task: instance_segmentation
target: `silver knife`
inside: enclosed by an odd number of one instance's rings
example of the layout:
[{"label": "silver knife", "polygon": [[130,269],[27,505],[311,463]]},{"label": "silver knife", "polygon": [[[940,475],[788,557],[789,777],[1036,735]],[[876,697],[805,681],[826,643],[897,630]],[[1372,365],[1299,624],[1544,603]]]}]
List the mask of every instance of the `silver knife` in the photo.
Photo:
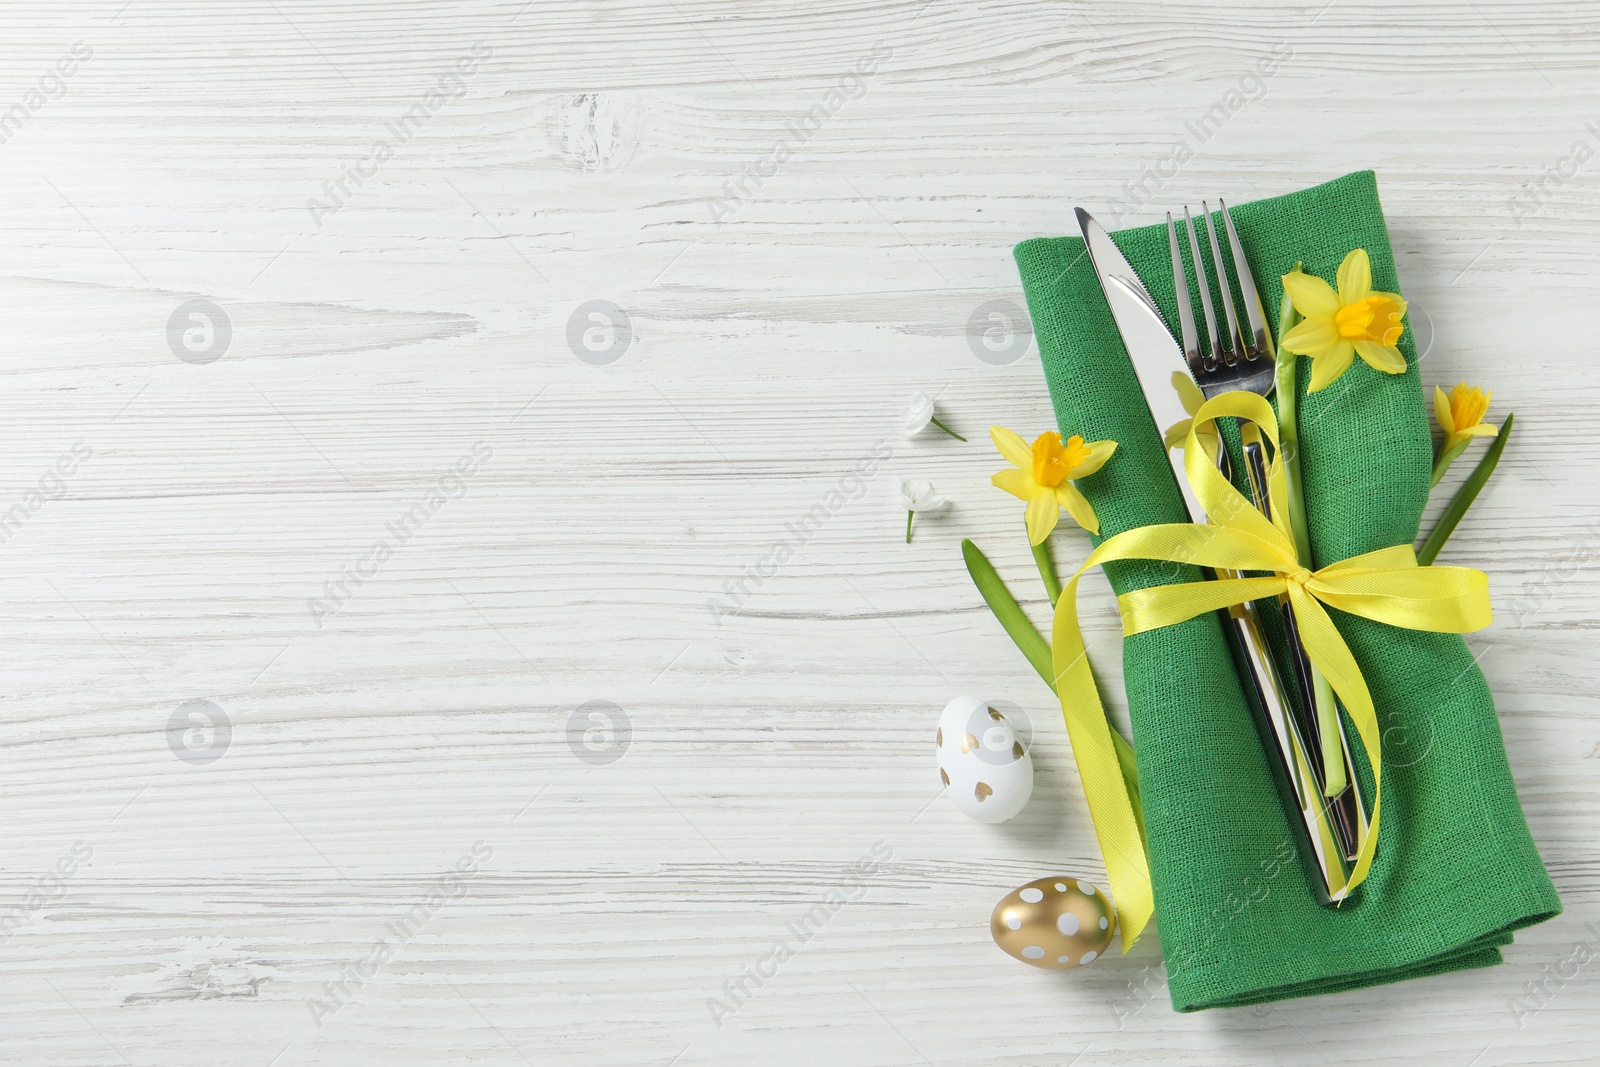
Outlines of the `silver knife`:
[{"label": "silver knife", "polygon": [[[1333,821],[1312,773],[1308,745],[1290,711],[1291,699],[1268,646],[1254,603],[1221,613],[1248,701],[1252,704],[1280,793],[1295,817],[1291,818],[1313,886],[1320,903],[1338,902],[1346,895],[1351,865],[1343,853]],[[1102,226],[1080,207],[1075,211],[1088,254],[1159,434],[1189,416],[1171,383],[1174,370],[1188,374],[1188,362],[1149,291]],[[1166,450],[1191,520],[1203,522],[1206,518],[1188,482],[1181,449]]]}]

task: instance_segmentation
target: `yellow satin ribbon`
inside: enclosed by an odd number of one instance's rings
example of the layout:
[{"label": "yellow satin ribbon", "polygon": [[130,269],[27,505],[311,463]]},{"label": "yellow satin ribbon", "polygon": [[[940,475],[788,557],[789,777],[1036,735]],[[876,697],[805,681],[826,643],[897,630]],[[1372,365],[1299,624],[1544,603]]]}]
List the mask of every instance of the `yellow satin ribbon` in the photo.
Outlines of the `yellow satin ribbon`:
[{"label": "yellow satin ribbon", "polygon": [[[1110,728],[1088,664],[1076,613],[1077,584],[1086,570],[1110,560],[1147,559],[1197,565],[1230,572],[1268,571],[1264,577],[1236,577],[1139,589],[1119,597],[1125,638],[1246,602],[1286,595],[1295,610],[1304,648],[1340,698],[1364,746],[1373,775],[1374,797],[1369,827],[1348,886],[1352,890],[1367,877],[1378,838],[1382,765],[1378,724],[1368,688],[1353,657],[1323,605],[1397,627],[1458,634],[1483,628],[1492,621],[1486,576],[1474,568],[1418,566],[1410,544],[1375,550],[1313,571],[1299,563],[1285,505],[1286,484],[1279,455],[1277,420],[1267,400],[1253,393],[1231,392],[1206,401],[1195,414],[1183,448],[1186,476],[1211,524],[1161,524],[1134,529],[1105,540],[1085,561],[1058,598],[1053,627],[1053,666],[1065,721],[1114,894],[1126,953],[1154,913],[1147,857],[1110,738]],[[1223,416],[1249,420],[1272,445],[1267,485],[1273,519],[1267,519],[1219,473],[1199,440]]]}]

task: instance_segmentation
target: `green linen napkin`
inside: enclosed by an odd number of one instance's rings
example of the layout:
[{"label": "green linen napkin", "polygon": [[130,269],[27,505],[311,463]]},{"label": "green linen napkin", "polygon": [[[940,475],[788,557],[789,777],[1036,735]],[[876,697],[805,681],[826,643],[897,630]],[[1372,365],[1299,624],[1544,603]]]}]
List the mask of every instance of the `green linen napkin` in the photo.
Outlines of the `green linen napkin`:
[{"label": "green linen napkin", "polygon": [[[1159,931],[1174,1009],[1189,1011],[1344,990],[1497,963],[1513,931],[1559,914],[1560,902],[1531,839],[1508,766],[1491,694],[1462,637],[1392,628],[1330,609],[1370,687],[1384,737],[1383,818],[1375,864],[1355,901],[1337,910],[1316,904],[1215,614],[1125,640],[1124,662]],[[1015,251],[1060,430],[1119,442],[1118,454],[1100,472],[1078,483],[1100,516],[1100,539],[1143,525],[1184,520],[1177,484],[1080,237],[1025,240]],[[1405,375],[1387,376],[1361,362],[1321,393],[1304,397],[1310,360],[1300,360],[1300,433],[1306,509],[1317,566],[1416,539],[1429,488],[1432,452],[1430,427],[1409,326],[1398,345],[1410,365]],[[1284,273],[1299,259],[1307,272],[1331,280],[1348,250],[1367,249],[1375,290],[1401,291],[1374,176],[1361,171],[1313,188],[1232,209],[1242,243],[1274,326]],[[1120,232],[1115,239],[1171,321],[1177,321],[1165,225]],[[1193,567],[1125,560],[1106,567],[1116,592],[1200,577]]]}]

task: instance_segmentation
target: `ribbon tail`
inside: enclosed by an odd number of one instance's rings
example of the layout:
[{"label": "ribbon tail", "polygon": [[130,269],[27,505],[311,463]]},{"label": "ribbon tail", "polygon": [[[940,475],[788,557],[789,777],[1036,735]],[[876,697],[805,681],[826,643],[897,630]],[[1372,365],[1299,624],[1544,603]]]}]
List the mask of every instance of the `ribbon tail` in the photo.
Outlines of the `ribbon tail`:
[{"label": "ribbon tail", "polygon": [[1104,858],[1122,933],[1122,943],[1125,954],[1134,944],[1153,915],[1153,891],[1145,848],[1113,744],[1110,726],[1091,671],[1076,615],[1077,584],[1087,568],[1098,562],[1096,552],[1090,558],[1066,586],[1056,605],[1052,635],[1052,658],[1056,686],[1073,753],[1088,804],[1090,816]]},{"label": "ribbon tail", "polygon": [[1317,572],[1309,584],[1309,591],[1324,603],[1345,611],[1400,628],[1460,634],[1488,627],[1493,618],[1486,574],[1471,568],[1434,566],[1385,569],[1352,566],[1367,557],[1357,557]]},{"label": "ribbon tail", "polygon": [[1327,679],[1354,724],[1367,756],[1373,777],[1374,797],[1368,832],[1360,847],[1354,868],[1347,884],[1350,891],[1365,881],[1373,861],[1380,827],[1382,762],[1379,726],[1370,694],[1358,665],[1331,618],[1315,597],[1292,583],[1289,592],[1299,626],[1303,645],[1309,657]]}]

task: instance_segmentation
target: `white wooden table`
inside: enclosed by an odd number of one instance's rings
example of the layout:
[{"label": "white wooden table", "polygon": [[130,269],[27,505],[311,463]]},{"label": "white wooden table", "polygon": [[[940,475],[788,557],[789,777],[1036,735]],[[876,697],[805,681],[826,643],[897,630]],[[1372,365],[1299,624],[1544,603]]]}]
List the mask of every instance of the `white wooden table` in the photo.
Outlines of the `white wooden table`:
[{"label": "white wooden table", "polygon": [[[0,9],[4,355],[0,363],[0,698],[0,1059],[9,1064],[997,1064],[1593,1064],[1600,926],[1596,436],[1600,10],[1574,3],[1196,5],[1035,0],[748,4],[727,0],[341,0],[15,0]],[[1043,619],[1015,503],[990,488],[992,422],[1038,433],[1050,410],[1030,335],[981,331],[1022,305],[1011,245],[1066,228],[1074,202],[1133,225],[1187,199],[1273,195],[1366,166],[1376,168],[1417,329],[1432,336],[1424,383],[1481,382],[1520,420],[1501,472],[1448,551],[1490,573],[1501,618],[1471,642],[1495,691],[1527,814],[1568,912],[1518,937],[1502,967],[1276,1006],[1178,1016],[1168,1006],[1155,938],[1079,973],[1045,974],[1008,960],[988,941],[987,914],[1004,891],[1043,873],[1103,874],[1058,714],[969,585],[957,543],[977,537]],[[998,829],[969,822],[937,795],[930,745],[938,708],[960,692],[1016,702],[1032,721],[1039,788],[1023,816]],[[898,476],[930,477],[957,505],[905,542],[890,485]],[[1113,608],[1099,580],[1088,588],[1092,652],[1114,702],[1121,697]],[[972,442],[897,438],[898,411],[921,389]],[[851,898],[779,966],[771,945],[833,889]],[[852,862],[893,853],[856,889]]]}]

